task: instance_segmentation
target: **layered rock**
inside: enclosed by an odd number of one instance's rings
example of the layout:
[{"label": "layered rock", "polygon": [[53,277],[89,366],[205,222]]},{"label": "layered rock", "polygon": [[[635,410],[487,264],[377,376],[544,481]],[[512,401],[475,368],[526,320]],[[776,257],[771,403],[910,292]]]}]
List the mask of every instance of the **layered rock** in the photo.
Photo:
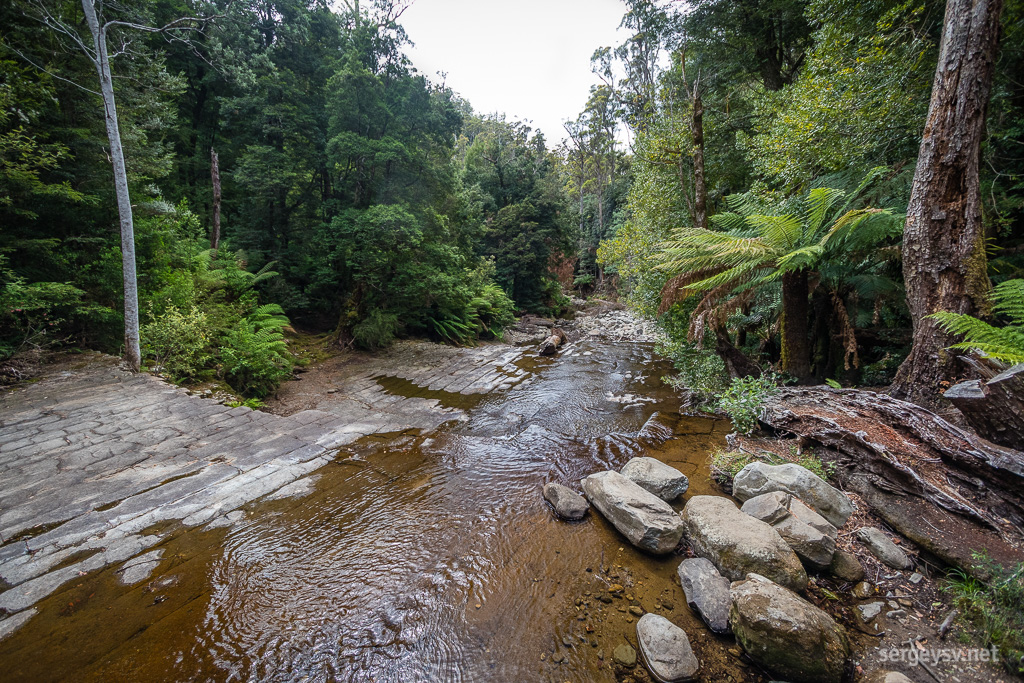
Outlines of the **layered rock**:
[{"label": "layered rock", "polygon": [[689,483],[688,478],[682,472],[654,458],[648,457],[637,457],[630,460],[621,470],[621,474],[651,493],[666,501],[674,500],[687,491]]},{"label": "layered rock", "polygon": [[830,523],[837,528],[842,527],[854,510],[853,504],[847,496],[802,466],[791,463],[774,466],[759,462],[747,464],[735,477],[733,483],[733,495],[742,501],[767,493],[778,491],[789,493],[811,506]]},{"label": "layered rock", "polygon": [[742,504],[741,511],[770,524],[794,550],[799,557],[816,569],[821,570],[826,569],[831,563],[836,550],[836,528],[820,515],[791,494],[780,491],[754,496]]},{"label": "layered rock", "polygon": [[569,520],[579,520],[584,516],[589,508],[589,505],[584,497],[565,486],[555,483],[546,483],[542,490],[543,497],[552,507],[559,517]]},{"label": "layered rock", "polygon": [[642,660],[656,680],[670,682],[693,680],[699,668],[699,663],[692,650],[686,633],[663,616],[647,613],[637,621],[637,637]]},{"label": "layered rock", "polygon": [[758,574],[750,574],[746,580],[732,584],[731,590],[732,604],[730,619],[736,639],[752,659],[791,683],[840,683],[849,651],[849,643],[845,630],[823,611],[789,590]]},{"label": "layered rock", "polygon": [[687,602],[702,618],[712,630],[718,633],[725,633],[729,631],[728,617],[731,604],[728,579],[722,576],[712,563],[704,557],[683,559],[677,571]]},{"label": "layered rock", "polygon": [[632,543],[642,549],[655,554],[665,554],[671,552],[678,544],[683,534],[683,525],[681,519],[667,503],[617,472],[603,471],[589,476],[582,480],[583,491],[590,503],[606,518]]},{"label": "layered rock", "polygon": [[803,590],[807,583],[807,574],[797,555],[772,526],[740,511],[730,498],[715,496],[695,496],[688,501],[681,515],[686,535],[696,555],[710,560],[723,575],[732,580],[742,580],[751,572],[760,574],[794,590]]}]

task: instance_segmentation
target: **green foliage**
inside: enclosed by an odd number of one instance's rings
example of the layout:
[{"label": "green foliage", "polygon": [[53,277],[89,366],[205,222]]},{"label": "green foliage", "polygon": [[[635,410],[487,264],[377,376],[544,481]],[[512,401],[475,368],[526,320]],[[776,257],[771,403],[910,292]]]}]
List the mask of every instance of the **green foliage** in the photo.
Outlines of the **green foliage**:
[{"label": "green foliage", "polygon": [[[974,552],[973,556],[975,563],[974,571],[969,573],[959,569],[950,570],[943,589],[951,594],[968,619],[980,632],[986,644],[997,646],[999,653],[999,659],[1011,674],[1024,674],[1024,612],[1019,608],[1024,602],[1024,562],[1007,568],[995,562],[985,554]],[[977,576],[988,577],[983,580]]]},{"label": "green foliage", "polygon": [[761,411],[765,402],[777,392],[778,377],[771,373],[767,373],[759,377],[752,377],[734,378],[728,387],[722,394],[715,405],[729,416],[737,432],[748,435],[756,429]]},{"label": "green foliage", "polygon": [[178,381],[197,378],[212,358],[210,323],[206,314],[194,305],[187,312],[182,312],[173,304],[169,304],[161,316],[141,327],[142,350],[144,358],[151,359],[157,370]]},{"label": "green foliage", "polygon": [[928,316],[938,322],[940,326],[948,332],[963,336],[964,341],[953,345],[951,349],[976,350],[994,358],[1013,364],[1024,363],[1024,278],[1006,281],[995,286],[992,292],[993,312],[1006,317],[1007,323],[1004,327],[997,327],[971,316],[942,311]]},{"label": "green foliage", "polygon": [[823,462],[813,449],[807,448],[799,452],[794,446],[788,454],[782,455],[765,451],[756,454],[744,451],[732,451],[716,450],[711,454],[710,466],[713,476],[720,481],[729,482],[747,465],[753,462],[764,462],[770,465],[776,465],[794,463],[802,466],[826,481],[833,476],[835,469],[834,464]]},{"label": "green foliage", "polygon": [[274,303],[259,307],[237,323],[225,336],[220,353],[223,365],[222,372],[231,386],[244,395],[262,398],[273,392],[284,378],[290,376],[294,364],[282,332],[288,321],[280,307]]},{"label": "green foliage", "polygon": [[374,309],[365,317],[352,327],[351,334],[356,345],[367,350],[376,350],[389,346],[395,339],[402,326],[397,315],[393,313],[386,313],[378,309]]},{"label": "green foliage", "polygon": [[84,292],[67,283],[47,282],[25,283],[23,279],[9,276],[5,277],[4,258],[0,255],[0,335],[0,361],[27,347],[44,347],[59,341],[61,326],[67,316],[73,315],[79,310],[80,302]]}]

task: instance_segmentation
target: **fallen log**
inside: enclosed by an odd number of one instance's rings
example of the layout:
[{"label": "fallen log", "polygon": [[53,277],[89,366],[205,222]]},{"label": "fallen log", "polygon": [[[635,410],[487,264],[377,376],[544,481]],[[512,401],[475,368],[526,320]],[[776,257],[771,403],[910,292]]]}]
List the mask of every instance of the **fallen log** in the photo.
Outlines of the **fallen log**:
[{"label": "fallen log", "polygon": [[558,348],[567,341],[567,335],[559,328],[552,328],[552,334],[541,342],[539,350],[540,355],[554,355]]},{"label": "fallen log", "polygon": [[994,443],[1013,448],[1024,448],[1024,364],[1018,364],[986,380],[973,380],[956,384],[943,394],[964,416],[969,425],[982,437]]},{"label": "fallen log", "polygon": [[1003,564],[1024,561],[1024,465],[1024,452],[989,443],[951,424],[924,408],[878,393],[856,390],[813,387],[782,389],[762,411],[761,422],[778,432],[795,435],[804,443],[818,443],[826,449],[820,454],[836,463],[839,484],[859,494],[894,529],[949,564],[974,572],[973,550],[987,550],[993,559]]}]

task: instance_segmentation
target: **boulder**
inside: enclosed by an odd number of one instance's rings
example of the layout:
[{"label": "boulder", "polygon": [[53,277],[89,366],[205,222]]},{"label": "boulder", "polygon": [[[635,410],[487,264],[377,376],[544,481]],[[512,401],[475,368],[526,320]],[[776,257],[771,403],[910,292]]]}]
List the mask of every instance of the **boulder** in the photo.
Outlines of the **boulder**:
[{"label": "boulder", "polygon": [[890,567],[903,570],[911,568],[913,564],[909,557],[882,532],[878,529],[870,527],[862,527],[857,534],[860,541],[864,543],[879,560]]},{"label": "boulder", "polygon": [[637,457],[630,460],[621,470],[621,474],[651,493],[666,501],[670,501],[685,493],[688,488],[688,478],[680,471],[654,458],[648,457]]},{"label": "boulder", "polygon": [[683,525],[679,515],[665,502],[617,472],[603,471],[589,476],[582,480],[583,491],[590,503],[599,511],[632,543],[642,549],[655,554],[665,554],[674,550],[682,537]]},{"label": "boulder", "polygon": [[849,651],[849,642],[845,630],[823,611],[789,590],[758,574],[750,574],[745,581],[734,583],[731,588],[732,606],[730,613],[732,628],[737,640],[752,659],[791,683],[840,683]]},{"label": "boulder", "polygon": [[546,483],[542,490],[543,497],[551,505],[558,516],[568,520],[579,520],[584,516],[589,508],[589,505],[584,497],[565,486],[555,483]]},{"label": "boulder", "polygon": [[856,613],[863,623],[868,623],[877,617],[878,617],[885,605],[884,601],[874,601],[876,602],[863,603],[856,606]]},{"label": "boulder", "polygon": [[656,680],[670,682],[693,680],[699,667],[699,663],[692,650],[686,633],[663,616],[647,613],[637,621],[638,646],[644,663]]},{"label": "boulder", "polygon": [[731,604],[728,579],[722,576],[712,563],[704,557],[683,559],[677,571],[687,602],[702,618],[715,633],[725,633],[729,631],[728,617]]},{"label": "boulder", "polygon": [[750,572],[758,573],[794,590],[803,590],[807,583],[806,571],[794,551],[770,525],[740,511],[730,499],[718,496],[695,496],[687,502],[681,515],[686,535],[696,555],[710,560],[723,575],[732,580],[742,580]]},{"label": "boulder", "polygon": [[865,571],[858,558],[853,554],[840,549],[837,549],[828,568],[829,573],[835,577],[843,581],[854,583],[862,581],[865,576]]},{"label": "boulder", "polygon": [[847,496],[802,466],[791,463],[774,466],[759,462],[753,462],[744,467],[735,477],[733,483],[733,495],[741,501],[745,501],[756,496],[776,491],[782,491],[793,495],[812,507],[836,528],[842,527],[854,510],[853,504]]},{"label": "boulder", "polygon": [[836,548],[836,528],[820,515],[791,494],[779,490],[750,498],[741,506],[741,511],[765,522],[771,525],[794,550],[801,558],[818,570],[826,569],[832,561]]}]

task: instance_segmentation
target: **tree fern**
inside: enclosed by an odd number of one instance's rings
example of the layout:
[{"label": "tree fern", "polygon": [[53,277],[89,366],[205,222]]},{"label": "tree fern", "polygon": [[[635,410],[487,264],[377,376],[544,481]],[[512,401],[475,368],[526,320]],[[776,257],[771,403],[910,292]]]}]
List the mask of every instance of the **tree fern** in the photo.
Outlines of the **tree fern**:
[{"label": "tree fern", "polygon": [[944,311],[933,314],[929,317],[936,320],[943,329],[950,333],[963,336],[965,340],[950,347],[963,350],[978,350],[993,358],[1013,364],[1024,363],[1024,279],[1007,280],[996,286],[992,291],[993,311],[998,314],[1005,315],[1008,320],[1007,326],[997,327],[971,316]]}]

